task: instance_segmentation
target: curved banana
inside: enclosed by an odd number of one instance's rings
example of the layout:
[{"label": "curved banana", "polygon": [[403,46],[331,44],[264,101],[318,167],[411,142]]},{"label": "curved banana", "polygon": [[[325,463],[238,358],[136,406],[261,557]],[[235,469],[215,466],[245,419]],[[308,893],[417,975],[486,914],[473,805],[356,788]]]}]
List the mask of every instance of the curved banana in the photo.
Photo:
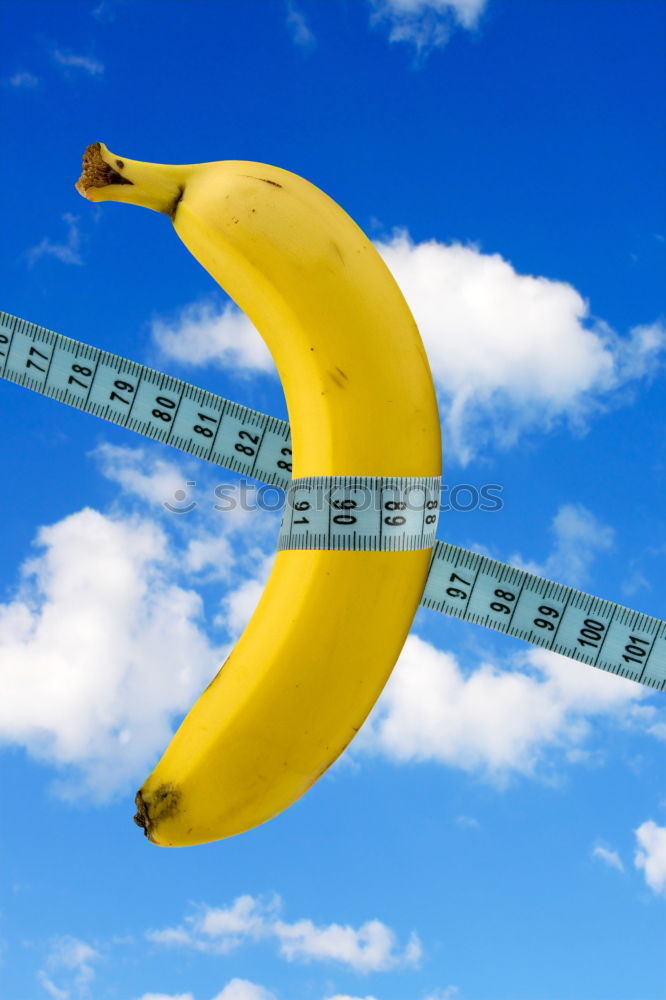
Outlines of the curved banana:
[{"label": "curved banana", "polygon": [[[77,190],[92,202],[112,200],[141,205],[170,216],[181,241],[255,324],[268,345],[282,381],[292,433],[293,476],[441,476],[441,448],[438,409],[429,365],[415,322],[391,274],[365,235],[339,206],[315,186],[286,170],[253,162],[227,161],[178,166],[145,163],[116,156],[97,142],[87,148]],[[432,549],[412,551],[279,551],[260,602],[229,658],[186,716],[156,767],[137,795],[137,821],[153,844],[183,846],[213,841],[251,829],[289,807],[323,774],[359,730],[396,663],[424,589]]]}]

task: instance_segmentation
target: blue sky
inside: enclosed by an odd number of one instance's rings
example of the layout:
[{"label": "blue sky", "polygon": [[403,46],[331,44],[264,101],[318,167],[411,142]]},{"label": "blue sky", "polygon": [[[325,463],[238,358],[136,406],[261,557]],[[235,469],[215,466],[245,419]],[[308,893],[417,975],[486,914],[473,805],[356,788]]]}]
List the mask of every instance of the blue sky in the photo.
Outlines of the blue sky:
[{"label": "blue sky", "polygon": [[[274,555],[278,515],[254,511],[216,512],[214,488],[237,478],[4,382],[0,387],[5,477],[0,510],[0,775],[0,993],[11,1000],[663,1000],[666,877],[665,702],[662,694],[421,608],[387,689],[350,750],[307,795],[283,815],[249,834],[199,848],[160,852],[132,824],[133,798],[176,725],[238,637],[260,594]],[[163,217],[124,206],[86,204],[73,189],[85,145],[100,139],[119,156],[169,163],[249,158],[282,166],[313,180],[346,208],[385,255],[417,319],[432,365],[442,415],[445,484],[500,485],[503,509],[445,513],[437,536],[664,618],[666,440],[665,5],[647,0],[327,0],[3,1],[0,20],[6,42],[0,80],[3,120],[1,309],[186,379],[265,412],[286,417],[280,381],[256,333],[182,246]],[[197,508],[179,517],[163,507],[186,482]]]}]

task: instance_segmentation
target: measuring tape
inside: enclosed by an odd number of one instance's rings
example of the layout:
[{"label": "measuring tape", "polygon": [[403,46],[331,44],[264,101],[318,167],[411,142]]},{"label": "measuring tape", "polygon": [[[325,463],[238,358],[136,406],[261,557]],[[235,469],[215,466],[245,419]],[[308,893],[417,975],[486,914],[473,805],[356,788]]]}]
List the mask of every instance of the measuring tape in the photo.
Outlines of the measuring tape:
[{"label": "measuring tape", "polygon": [[[149,368],[53,332],[0,311],[0,377],[258,481],[285,489],[286,496],[279,541],[279,548],[423,548],[432,546],[437,521],[426,523],[426,517],[439,511],[429,506],[437,496],[440,480],[362,477],[314,477],[292,480],[289,424]],[[421,605],[499,631],[659,690],[666,690],[666,622],[440,541],[435,541]],[[307,525],[297,523],[305,511],[309,516]]]},{"label": "measuring tape", "polygon": [[213,463],[270,484],[286,488],[291,480],[291,446],[289,426],[286,422],[258,412],[141,365],[55,333],[0,311],[0,375],[6,379]]},{"label": "measuring tape", "polygon": [[293,478],[287,490],[277,549],[328,549],[344,551],[402,551],[430,548],[434,545],[440,504],[441,478],[336,476]]}]

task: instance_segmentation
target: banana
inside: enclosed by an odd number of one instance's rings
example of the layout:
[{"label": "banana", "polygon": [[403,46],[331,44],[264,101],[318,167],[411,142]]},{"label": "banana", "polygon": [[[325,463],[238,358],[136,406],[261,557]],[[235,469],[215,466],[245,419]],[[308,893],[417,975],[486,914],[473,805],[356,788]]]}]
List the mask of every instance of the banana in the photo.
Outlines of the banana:
[{"label": "banana", "polygon": [[[181,241],[253,322],[265,340],[281,377],[292,432],[293,476],[441,476],[441,442],[437,403],[428,361],[416,324],[392,275],[366,236],[337,204],[311,183],[284,169],[247,161],[226,161],[176,166],[146,163],[114,155],[100,142],[87,147],[77,190],[91,202],[118,201],[146,207],[169,216]],[[258,606],[228,659],[188,713],[151,775],[138,792],[136,821],[153,844],[175,847],[207,843],[247,831],[279,814],[306,792],[344,750],[366,719],[397,661],[424,589],[432,549],[412,551],[279,550]]]}]

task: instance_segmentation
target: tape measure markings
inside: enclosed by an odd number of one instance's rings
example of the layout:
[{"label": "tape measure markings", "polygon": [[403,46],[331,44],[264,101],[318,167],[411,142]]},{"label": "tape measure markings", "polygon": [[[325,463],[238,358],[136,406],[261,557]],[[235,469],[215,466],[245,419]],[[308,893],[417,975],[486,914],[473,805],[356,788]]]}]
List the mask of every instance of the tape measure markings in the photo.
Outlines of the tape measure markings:
[{"label": "tape measure markings", "polygon": [[[131,361],[77,341],[0,311],[0,377],[216,464],[288,492],[292,480],[290,431],[288,423]],[[435,541],[421,605],[501,632],[656,689],[666,690],[666,622],[442,541]],[[370,548],[385,539],[382,517],[372,530],[338,533],[340,548]],[[307,546],[330,544],[331,526],[308,537]],[[120,395],[118,381],[131,386],[119,402],[111,394]],[[179,397],[160,407],[156,391],[163,400],[168,392]],[[85,360],[89,376],[72,368]],[[152,416],[152,409],[162,409],[170,419]],[[194,430],[193,418],[201,418],[197,425],[212,433]],[[350,477],[357,484],[370,477]]]},{"label": "tape measure markings", "polygon": [[7,380],[181,450],[271,485],[286,488],[291,480],[290,432],[288,423],[113,354],[71,339],[0,311],[0,373]]},{"label": "tape measure markings", "polygon": [[473,553],[441,541],[436,541],[422,602],[427,607],[499,631],[566,656],[658,689],[666,689],[666,622],[560,584],[556,584],[516,567],[510,567],[477,553]]},{"label": "tape measure markings", "polygon": [[434,544],[440,504],[441,480],[437,477],[312,476],[293,479],[286,492],[277,550],[314,548],[347,551],[401,551],[431,548]]}]

